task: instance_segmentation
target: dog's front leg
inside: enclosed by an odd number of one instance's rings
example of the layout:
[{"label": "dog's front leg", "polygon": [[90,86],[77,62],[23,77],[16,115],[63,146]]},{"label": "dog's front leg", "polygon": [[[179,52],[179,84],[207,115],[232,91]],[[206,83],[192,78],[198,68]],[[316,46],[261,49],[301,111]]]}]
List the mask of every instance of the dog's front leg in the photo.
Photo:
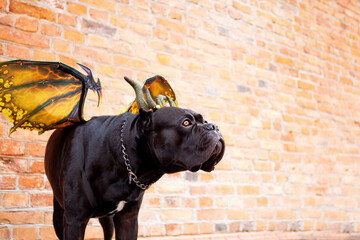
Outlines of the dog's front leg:
[{"label": "dog's front leg", "polygon": [[72,215],[66,213],[66,211],[65,210],[64,225],[64,232],[65,240],[83,240],[84,238],[86,226],[89,220],[89,218],[85,219],[79,219],[78,217],[70,216]]},{"label": "dog's front leg", "polygon": [[142,199],[138,200],[140,201],[126,203],[126,204],[123,210],[114,215],[115,234],[116,240],[135,240],[137,239],[138,231],[138,215]]},{"label": "dog's front leg", "polygon": [[99,221],[103,229],[104,235],[104,240],[111,240],[114,232],[114,223],[113,216],[108,216],[100,218],[99,217]]}]

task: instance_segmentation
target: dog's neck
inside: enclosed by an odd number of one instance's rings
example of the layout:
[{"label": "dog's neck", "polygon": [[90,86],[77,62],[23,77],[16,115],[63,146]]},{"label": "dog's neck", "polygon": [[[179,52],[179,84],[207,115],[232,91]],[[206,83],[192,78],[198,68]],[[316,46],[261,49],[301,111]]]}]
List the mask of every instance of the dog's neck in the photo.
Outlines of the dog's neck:
[{"label": "dog's neck", "polygon": [[[137,177],[139,182],[146,185],[150,185],[154,183],[162,177],[164,173],[158,166],[154,155],[150,149],[145,138],[141,132],[140,128],[141,126],[140,119],[139,115],[132,115],[128,117],[125,123],[123,131],[123,138],[126,154],[127,152],[128,156],[132,170]],[[131,130],[131,135],[136,137],[130,139],[126,138],[126,136]],[[126,161],[123,158],[122,161]]]}]

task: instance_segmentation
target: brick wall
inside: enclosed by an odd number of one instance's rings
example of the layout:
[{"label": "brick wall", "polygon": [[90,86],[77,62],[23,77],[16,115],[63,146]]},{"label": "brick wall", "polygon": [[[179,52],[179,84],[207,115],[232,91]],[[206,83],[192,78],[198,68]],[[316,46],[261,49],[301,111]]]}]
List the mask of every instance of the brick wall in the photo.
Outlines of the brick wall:
[{"label": "brick wall", "polygon": [[[181,107],[191,108],[201,113],[209,120],[217,123],[226,139],[227,149],[224,159],[213,173],[181,173],[166,176],[147,191],[140,217],[140,237],[175,235],[225,234],[248,231],[263,231],[296,232],[337,232],[346,238],[347,234],[360,232],[360,147],[360,2],[356,0],[181,0],[117,0],[46,0],[42,1],[20,0],[0,0],[0,60],[22,59],[61,61],[75,67],[77,61],[92,68],[95,76],[100,77],[104,89],[102,107],[96,108],[96,96],[90,93],[85,112],[88,118],[93,115],[116,114],[134,98],[133,90],[121,79],[125,75],[141,81],[155,74],[161,74],[169,80],[176,92]],[[33,132],[19,130],[8,137],[9,122],[0,114],[0,239],[54,239],[51,220],[52,210],[51,188],[44,174],[43,160],[44,150],[50,132],[39,136]],[[85,235],[89,238],[102,238],[101,231],[96,220],[92,220]],[[230,234],[228,239],[239,239]]]}]

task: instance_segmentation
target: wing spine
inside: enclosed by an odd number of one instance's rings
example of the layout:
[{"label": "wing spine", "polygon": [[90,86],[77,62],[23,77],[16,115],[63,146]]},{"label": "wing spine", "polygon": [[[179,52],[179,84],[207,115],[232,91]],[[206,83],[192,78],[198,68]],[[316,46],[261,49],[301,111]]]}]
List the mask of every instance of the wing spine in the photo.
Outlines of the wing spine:
[{"label": "wing spine", "polygon": [[[77,90],[72,92],[67,93],[67,94],[52,98],[48,100],[44,103],[39,106],[29,113],[20,121],[16,124],[10,129],[10,134],[12,133],[26,121],[32,116],[40,111],[51,104],[54,103],[60,99],[73,95],[82,90],[80,89]],[[57,124],[56,122],[55,126]]]}]

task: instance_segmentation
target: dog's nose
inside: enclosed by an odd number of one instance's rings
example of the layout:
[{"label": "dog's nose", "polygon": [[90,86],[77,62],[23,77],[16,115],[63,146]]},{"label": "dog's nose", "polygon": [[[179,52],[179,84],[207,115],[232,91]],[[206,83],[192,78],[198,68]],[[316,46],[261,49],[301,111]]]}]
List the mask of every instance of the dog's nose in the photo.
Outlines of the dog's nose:
[{"label": "dog's nose", "polygon": [[209,123],[205,125],[204,124],[204,128],[207,130],[212,131],[218,131],[218,129],[217,125]]}]

